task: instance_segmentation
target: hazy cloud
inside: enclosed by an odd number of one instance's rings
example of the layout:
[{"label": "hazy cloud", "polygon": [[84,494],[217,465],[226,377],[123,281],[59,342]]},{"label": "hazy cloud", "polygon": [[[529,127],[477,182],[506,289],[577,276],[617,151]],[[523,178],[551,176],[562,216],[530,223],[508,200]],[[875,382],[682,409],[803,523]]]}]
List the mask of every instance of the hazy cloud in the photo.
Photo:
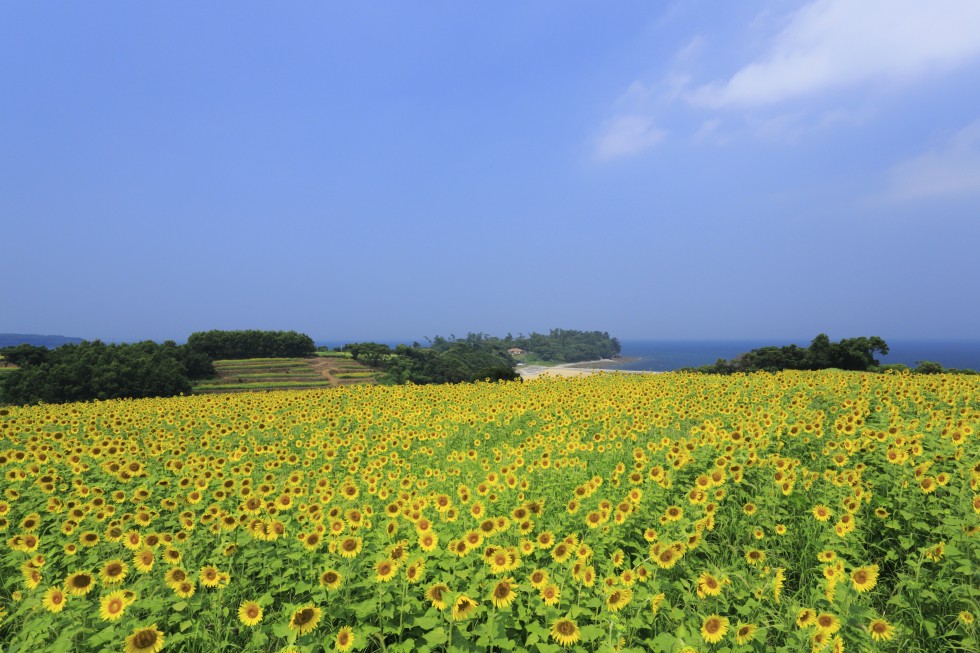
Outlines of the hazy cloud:
[{"label": "hazy cloud", "polygon": [[980,118],[958,132],[941,147],[928,152],[895,166],[890,173],[886,198],[898,201],[963,195],[980,193]]},{"label": "hazy cloud", "polygon": [[743,67],[726,82],[705,85],[688,96],[695,103],[717,107],[766,105],[835,88],[882,80],[901,81],[948,69],[980,55],[980,2],[973,0],[818,0],[806,5],[791,16],[788,25],[776,34],[768,54]]},{"label": "hazy cloud", "polygon": [[652,117],[637,115],[620,115],[607,122],[597,140],[595,150],[595,158],[601,161],[606,161],[624,156],[633,155],[657,145],[667,133],[655,127]]}]

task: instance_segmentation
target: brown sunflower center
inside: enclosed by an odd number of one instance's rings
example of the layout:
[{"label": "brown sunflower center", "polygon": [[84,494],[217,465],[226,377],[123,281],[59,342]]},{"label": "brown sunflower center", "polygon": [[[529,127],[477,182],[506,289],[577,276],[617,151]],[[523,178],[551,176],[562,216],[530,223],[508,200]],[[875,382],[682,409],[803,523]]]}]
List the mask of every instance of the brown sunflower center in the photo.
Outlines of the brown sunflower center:
[{"label": "brown sunflower center", "polygon": [[297,612],[294,618],[294,622],[298,625],[304,625],[312,621],[314,617],[314,610],[311,608],[303,608]]},{"label": "brown sunflower center", "polygon": [[561,620],[556,625],[556,630],[562,635],[567,637],[573,635],[575,631],[576,626],[572,621],[568,620]]},{"label": "brown sunflower center", "polygon": [[133,641],[138,649],[149,649],[157,642],[157,635],[155,630],[144,629],[137,632]]},{"label": "brown sunflower center", "polygon": [[710,634],[714,634],[720,630],[721,626],[720,620],[714,618],[710,618],[705,624],[705,631]]},{"label": "brown sunflower center", "polygon": [[86,574],[82,574],[74,577],[73,578],[70,584],[74,587],[79,588],[83,588],[87,587],[91,584],[92,580],[90,576]]}]

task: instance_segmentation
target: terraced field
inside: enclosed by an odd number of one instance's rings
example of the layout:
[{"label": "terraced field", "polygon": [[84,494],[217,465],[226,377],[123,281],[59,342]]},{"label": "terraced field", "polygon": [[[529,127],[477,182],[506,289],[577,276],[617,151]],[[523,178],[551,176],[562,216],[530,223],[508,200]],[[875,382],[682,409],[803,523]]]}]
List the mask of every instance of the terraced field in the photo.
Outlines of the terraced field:
[{"label": "terraced field", "polygon": [[222,393],[263,390],[310,389],[374,382],[374,371],[348,357],[334,356],[312,358],[272,358],[214,361],[219,377],[204,381],[194,387],[194,393]]}]

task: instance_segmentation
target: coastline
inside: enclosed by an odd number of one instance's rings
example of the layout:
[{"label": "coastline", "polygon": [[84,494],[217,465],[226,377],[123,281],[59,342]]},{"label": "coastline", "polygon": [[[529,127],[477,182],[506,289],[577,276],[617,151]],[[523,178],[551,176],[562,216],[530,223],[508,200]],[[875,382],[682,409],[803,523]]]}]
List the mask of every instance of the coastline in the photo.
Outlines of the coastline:
[{"label": "coastline", "polygon": [[603,359],[571,363],[565,363],[552,366],[533,365],[516,368],[519,374],[523,380],[531,380],[546,376],[570,378],[591,375],[604,372],[611,372],[627,374],[658,374],[663,372],[640,370],[618,370],[615,365],[631,362],[638,359],[628,357],[616,359]]}]

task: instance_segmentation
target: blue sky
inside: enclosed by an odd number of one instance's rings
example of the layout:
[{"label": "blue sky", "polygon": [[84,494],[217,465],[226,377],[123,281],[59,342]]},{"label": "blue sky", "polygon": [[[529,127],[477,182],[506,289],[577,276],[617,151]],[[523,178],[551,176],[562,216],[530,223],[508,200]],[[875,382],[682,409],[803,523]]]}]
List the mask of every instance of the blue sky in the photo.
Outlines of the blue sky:
[{"label": "blue sky", "polygon": [[972,0],[853,0],[706,2],[57,3],[7,2],[0,5],[0,330],[109,339],[184,339],[190,332],[215,328],[297,329],[323,340],[420,339],[433,335],[545,331],[553,327],[606,330],[623,339],[798,338],[878,335],[887,338],[977,338],[980,334],[980,4]]}]

